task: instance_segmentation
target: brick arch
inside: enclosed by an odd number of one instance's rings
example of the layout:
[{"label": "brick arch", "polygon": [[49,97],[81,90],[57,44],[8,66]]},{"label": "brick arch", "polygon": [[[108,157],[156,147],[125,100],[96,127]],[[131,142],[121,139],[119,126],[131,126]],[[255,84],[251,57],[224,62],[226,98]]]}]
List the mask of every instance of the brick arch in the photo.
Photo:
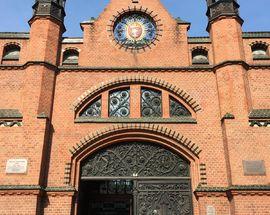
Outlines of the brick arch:
[{"label": "brick arch", "polygon": [[108,127],[108,128],[90,134],[83,138],[80,142],[75,145],[69,150],[72,155],[72,159],[79,160],[83,159],[83,157],[88,156],[90,151],[101,146],[107,145],[113,142],[115,143],[119,142],[128,141],[127,139],[134,140],[151,141],[149,142],[159,143],[162,145],[166,145],[176,151],[180,151],[188,160],[194,160],[198,158],[202,150],[194,143],[187,138],[177,132],[165,127],[159,125],[149,124],[123,124],[121,125]]},{"label": "brick arch", "polygon": [[196,46],[192,48],[191,51],[202,50],[207,51],[208,53],[209,49],[207,47],[203,46]]},{"label": "brick arch", "polygon": [[99,94],[104,91],[117,86],[126,85],[139,84],[152,86],[164,89],[171,93],[175,95],[186,103],[194,112],[198,112],[201,108],[199,104],[194,100],[194,98],[183,90],[178,87],[163,80],[155,78],[140,76],[133,76],[129,77],[121,77],[112,81],[104,82],[98,86],[96,86],[90,89],[85,92],[79,97],[76,100],[73,104],[73,110],[76,112],[80,109],[82,105],[86,103],[89,99]]},{"label": "brick arch", "polygon": [[257,40],[249,44],[251,47],[252,47],[256,45],[262,45],[266,47],[270,46],[269,45],[267,42],[263,41],[260,40],[260,41]]},{"label": "brick arch", "polygon": [[16,46],[20,48],[21,48],[21,44],[16,42],[9,42],[5,44],[4,43],[4,48],[11,46]]},{"label": "brick arch", "polygon": [[70,47],[72,46],[68,47],[66,47],[63,51],[63,52],[70,51],[75,51],[80,52],[80,50],[76,47],[72,47],[74,46]]},{"label": "brick arch", "polygon": [[111,145],[126,142],[132,142],[137,141],[147,142],[151,143],[158,144],[178,154],[190,162],[191,166],[191,173],[193,180],[194,186],[199,183],[198,169],[199,161],[199,156],[202,151],[199,146],[175,131],[165,127],[157,125],[151,124],[121,124],[123,125],[113,126],[109,127],[103,130],[98,131],[88,135],[82,139],[69,150],[71,154],[71,159],[69,164],[68,162],[65,172],[65,176],[68,180],[67,183],[75,186],[79,186],[80,176],[80,168],[81,162],[85,159],[90,155],[95,153],[99,151],[100,149],[105,148]]}]

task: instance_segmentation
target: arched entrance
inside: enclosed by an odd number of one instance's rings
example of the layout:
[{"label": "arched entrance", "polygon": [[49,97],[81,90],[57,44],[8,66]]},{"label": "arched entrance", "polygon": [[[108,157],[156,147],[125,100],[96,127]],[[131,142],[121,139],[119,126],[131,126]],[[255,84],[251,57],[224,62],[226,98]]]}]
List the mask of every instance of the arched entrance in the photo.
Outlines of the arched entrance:
[{"label": "arched entrance", "polygon": [[89,156],[81,162],[81,172],[79,192],[79,206],[78,211],[80,215],[176,215],[192,215],[192,198],[190,172],[190,163],[182,157],[172,151],[157,144],[149,142],[124,142],[104,148]]}]

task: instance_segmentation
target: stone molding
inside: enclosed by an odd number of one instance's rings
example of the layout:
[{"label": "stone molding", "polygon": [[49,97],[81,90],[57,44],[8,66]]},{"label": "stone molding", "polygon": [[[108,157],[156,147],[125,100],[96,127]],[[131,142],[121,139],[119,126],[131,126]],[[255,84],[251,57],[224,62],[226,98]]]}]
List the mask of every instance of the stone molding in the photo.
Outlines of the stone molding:
[{"label": "stone molding", "polygon": [[75,189],[77,188],[69,186],[63,187],[43,187],[39,185],[0,185],[0,196],[9,195],[42,195],[42,193],[46,193],[47,195],[58,196],[70,196],[75,194],[77,190]]},{"label": "stone molding", "polygon": [[150,133],[168,138],[176,142],[182,146],[187,149],[194,155],[198,157],[202,150],[194,143],[187,138],[186,138],[182,135],[170,129],[159,125],[149,124],[121,124],[123,125],[113,126],[109,127],[103,130],[98,131],[88,135],[85,137],[78,143],[69,150],[73,157],[77,155],[77,154],[83,151],[89,146],[93,144],[100,139],[104,137],[111,136],[116,133],[126,133],[129,131],[135,131],[145,133]]},{"label": "stone molding", "polygon": [[270,185],[231,185],[233,186],[225,187],[203,187],[201,186],[197,187],[193,194],[195,194],[197,198],[206,196],[208,197],[212,197],[227,196],[229,199],[231,196],[240,195],[244,196],[253,195],[257,195],[264,196],[262,195],[270,196]]},{"label": "stone molding", "polygon": [[249,115],[249,125],[252,127],[270,127],[270,109],[255,109],[251,111]]},{"label": "stone molding", "polygon": [[22,119],[23,117],[19,110],[15,109],[0,109],[0,127],[21,127],[22,125]]},{"label": "stone molding", "polygon": [[[29,39],[30,37],[30,33],[28,32],[0,32],[0,39]],[[243,39],[248,39],[253,38],[251,39],[262,38],[270,38],[270,32],[268,31],[261,31],[256,32],[243,32]],[[210,37],[206,36],[197,37],[188,37],[188,42],[191,43],[211,43],[211,41]],[[83,43],[83,38],[81,37],[63,37],[62,39],[62,43]]]},{"label": "stone molding", "polygon": [[215,65],[195,65],[184,67],[121,67],[92,67],[70,66],[57,66],[45,61],[29,61],[24,64],[0,64],[0,70],[23,70],[32,65],[41,65],[51,69],[57,72],[114,72],[125,72],[129,71],[134,72],[149,72],[147,73],[154,72],[214,72],[217,68],[221,68],[230,65],[240,65],[244,66],[244,68],[248,70],[253,69],[270,69],[270,64],[248,64],[243,61],[225,61],[219,64]]},{"label": "stone molding", "polygon": [[120,118],[122,117],[114,118],[107,118],[89,117],[79,117],[75,119],[75,123],[107,123],[105,124],[112,123],[153,123],[172,124],[178,123],[181,124],[197,124],[197,120],[191,117],[182,117],[162,118],[148,118],[144,117],[140,118]]},{"label": "stone molding", "polygon": [[73,110],[77,112],[78,110],[81,106],[83,104],[92,97],[106,90],[117,86],[137,84],[154,86],[160,88],[164,89],[172,93],[180,98],[185,102],[192,108],[194,112],[198,112],[201,108],[199,104],[188,94],[183,90],[179,88],[174,85],[167,82],[163,80],[145,76],[130,76],[128,77],[121,77],[112,81],[104,82],[99,85],[92,88],[83,93],[73,104]]},{"label": "stone molding", "polygon": [[24,70],[28,68],[30,66],[35,65],[39,65],[44,66],[54,71],[54,72],[58,72],[59,71],[57,66],[45,61],[29,61],[24,64],[0,64],[0,70]]}]

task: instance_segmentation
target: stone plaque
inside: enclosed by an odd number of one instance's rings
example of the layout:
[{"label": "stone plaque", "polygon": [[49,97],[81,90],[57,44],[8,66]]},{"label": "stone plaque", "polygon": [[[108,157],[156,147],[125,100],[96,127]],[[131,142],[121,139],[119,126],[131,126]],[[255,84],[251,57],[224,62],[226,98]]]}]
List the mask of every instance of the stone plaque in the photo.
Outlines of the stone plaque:
[{"label": "stone plaque", "polygon": [[9,174],[25,174],[27,172],[28,160],[26,159],[10,159],[7,161],[6,168],[6,173]]},{"label": "stone plaque", "polygon": [[215,209],[213,206],[207,206],[207,215],[215,215],[216,214]]},{"label": "stone plaque", "polygon": [[266,175],[266,171],[264,161],[262,160],[257,160],[255,161],[243,161],[244,175]]}]

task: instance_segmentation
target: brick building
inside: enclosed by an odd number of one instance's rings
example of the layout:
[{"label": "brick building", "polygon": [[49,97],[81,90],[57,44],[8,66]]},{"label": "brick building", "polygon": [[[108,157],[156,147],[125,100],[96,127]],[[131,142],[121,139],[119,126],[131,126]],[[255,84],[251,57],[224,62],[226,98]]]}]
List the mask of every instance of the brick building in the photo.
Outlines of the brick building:
[{"label": "brick building", "polygon": [[187,37],[190,23],[172,17],[158,0],[111,0],[107,7],[98,18],[81,23],[83,38],[64,38],[65,0],[36,0],[33,6],[34,14],[30,21],[30,33],[0,33],[0,96],[1,105],[0,114],[0,214],[90,215],[179,215],[234,215],[270,215],[270,59],[269,50],[270,32],[242,32],[241,26],[243,22],[239,14],[239,6],[236,0],[206,0],[209,37]]}]

